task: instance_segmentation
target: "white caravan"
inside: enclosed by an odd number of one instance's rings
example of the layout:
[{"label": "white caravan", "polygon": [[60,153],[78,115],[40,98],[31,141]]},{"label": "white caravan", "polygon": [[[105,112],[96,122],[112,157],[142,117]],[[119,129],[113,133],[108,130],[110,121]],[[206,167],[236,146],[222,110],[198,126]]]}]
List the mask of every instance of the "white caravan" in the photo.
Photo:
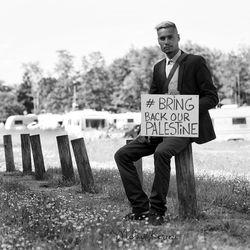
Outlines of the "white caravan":
[{"label": "white caravan", "polygon": [[217,139],[218,140],[250,140],[250,106],[242,106],[238,107],[237,105],[225,105],[220,108],[213,109],[209,110],[210,115],[212,119]]},{"label": "white caravan", "polygon": [[5,124],[5,129],[9,130],[12,129],[20,130],[22,129],[26,129],[28,125],[35,122],[36,123],[38,122],[38,118],[37,115],[33,114],[28,114],[26,115],[13,115],[8,117]]},{"label": "white caravan", "polygon": [[63,115],[57,114],[48,113],[38,114],[38,125],[39,129],[46,130],[53,130],[61,128],[63,125]]},{"label": "white caravan", "polygon": [[141,123],[141,113],[139,112],[125,112],[127,113],[123,113],[111,114],[110,116],[111,122],[115,128],[125,130],[131,129],[136,125],[142,124]]},{"label": "white caravan", "polygon": [[72,136],[81,137],[83,136],[88,139],[94,139],[98,138],[103,137],[107,134],[107,130],[109,126],[109,116],[110,114],[106,111],[97,111],[89,109],[87,109],[83,110],[73,111],[65,114],[64,117],[63,125],[67,133]]}]

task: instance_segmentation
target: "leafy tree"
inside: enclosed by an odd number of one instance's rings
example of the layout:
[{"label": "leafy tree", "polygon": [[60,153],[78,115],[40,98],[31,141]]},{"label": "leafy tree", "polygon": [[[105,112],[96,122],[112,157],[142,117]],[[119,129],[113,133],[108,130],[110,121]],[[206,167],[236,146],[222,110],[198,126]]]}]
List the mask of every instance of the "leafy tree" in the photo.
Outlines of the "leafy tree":
[{"label": "leafy tree", "polygon": [[112,73],[112,80],[115,84],[114,85],[113,103],[116,108],[121,111],[124,110],[129,110],[133,111],[140,110],[140,97],[142,93],[148,93],[149,87],[151,83],[152,79],[152,73],[153,65],[162,57],[162,53],[160,51],[158,47],[151,47],[138,50],[132,48],[124,58],[123,60],[118,60],[114,63],[120,63],[117,65],[123,67],[119,74],[115,74],[114,71],[117,70],[117,66],[113,63],[111,67]]},{"label": "leafy tree", "polygon": [[[83,80],[85,84],[82,86],[80,86],[80,92],[79,101],[80,107],[84,106],[87,108],[98,110],[106,109],[106,110],[110,108],[111,98],[111,91],[109,83],[108,72],[103,68],[93,68],[85,75]],[[83,98],[80,97],[82,96]]]},{"label": "leafy tree", "polygon": [[[72,104],[77,103],[80,108],[90,108],[98,110],[106,109],[117,112],[126,111],[135,111],[140,110],[140,95],[148,92],[152,79],[152,70],[155,63],[164,57],[158,46],[139,49],[131,48],[127,54],[120,58],[115,59],[108,67],[102,55],[98,50],[82,57],[82,66],[80,72],[76,72],[74,68],[74,57],[66,50],[58,50],[58,61],[55,66],[55,74],[49,77],[43,77],[43,71],[37,62],[24,64],[24,73],[22,83],[17,87],[11,87],[7,86],[0,80],[0,99],[1,110],[0,115],[6,117],[7,114],[22,113],[25,109],[30,113],[34,108],[36,113],[42,110],[49,112],[64,112],[72,109]],[[241,47],[238,52],[223,53],[221,50],[213,50],[189,41],[181,47],[186,52],[202,55],[206,60],[221,101],[228,98],[235,102],[246,103],[250,104],[250,47]]]},{"label": "leafy tree", "polygon": [[54,106],[54,100],[51,96],[55,95],[54,94],[53,92],[57,83],[57,79],[56,79],[52,77],[48,77],[46,78],[42,78],[39,84],[40,88],[40,98],[41,102],[40,106],[40,110],[44,112],[57,112],[57,110],[53,108]]},{"label": "leafy tree", "polygon": [[89,71],[94,68],[100,68],[105,67],[106,62],[101,52],[97,51],[96,51],[82,57],[82,67],[83,73],[85,73]]},{"label": "leafy tree", "polygon": [[225,88],[223,89],[224,84],[226,80],[227,74],[225,70],[226,63],[227,59],[226,54],[218,50],[212,50],[207,47],[201,46],[190,41],[187,42],[187,43],[183,45],[183,49],[185,52],[200,55],[204,57],[207,63],[207,65],[212,75],[212,78],[214,83],[217,88],[217,89],[220,99],[223,99],[227,97],[227,95],[225,95]]},{"label": "leafy tree", "polygon": [[10,88],[9,91],[0,91],[0,108],[1,106],[0,113],[0,120],[5,120],[11,115],[23,114],[25,107],[17,101],[16,95],[15,94],[15,90],[12,88]]},{"label": "leafy tree", "polygon": [[125,79],[131,72],[130,64],[128,59],[126,58],[128,57],[124,57],[114,60],[114,62],[108,67],[109,72],[109,76],[113,91],[112,96],[112,106],[114,111],[118,111],[120,108],[124,106],[124,102],[122,98],[124,94],[123,87],[123,83]]},{"label": "leafy tree", "polygon": [[73,91],[73,80],[72,80],[74,73],[74,68],[73,57],[68,51],[64,50],[60,50],[59,52],[58,50],[58,61],[55,68],[55,71],[57,75],[57,81],[54,87],[54,89],[50,96],[51,98],[51,105],[52,103],[51,109],[55,111],[62,112],[66,111],[71,109],[72,105]]},{"label": "leafy tree", "polygon": [[16,92],[17,100],[18,102],[24,106],[27,112],[28,113],[32,113],[32,112],[34,109],[33,97],[32,90],[32,84],[30,78],[30,76],[28,72],[25,72],[23,76],[23,81],[18,87]]},{"label": "leafy tree", "polygon": [[79,107],[82,108],[84,107],[93,109],[98,110],[106,109],[107,110],[111,109],[112,86],[110,82],[109,74],[105,64],[105,61],[102,56],[100,52],[92,52],[88,57],[84,57],[83,60],[84,64],[83,65],[83,71],[82,76],[78,90],[78,99]]},{"label": "leafy tree", "polygon": [[239,102],[241,102],[238,104],[247,103],[249,106],[250,104],[250,47],[242,47],[237,58],[238,59],[238,63],[236,66],[238,70],[238,76],[237,81],[238,87],[236,84],[237,90],[236,88],[236,92],[240,98]]},{"label": "leafy tree", "polygon": [[31,62],[29,63],[23,64],[24,72],[24,77],[29,78],[29,80],[31,87],[31,93],[33,97],[34,108],[34,112],[37,113],[39,113],[40,109],[40,91],[41,89],[39,85],[40,82],[43,77],[43,71],[41,67],[40,66],[39,62]]}]

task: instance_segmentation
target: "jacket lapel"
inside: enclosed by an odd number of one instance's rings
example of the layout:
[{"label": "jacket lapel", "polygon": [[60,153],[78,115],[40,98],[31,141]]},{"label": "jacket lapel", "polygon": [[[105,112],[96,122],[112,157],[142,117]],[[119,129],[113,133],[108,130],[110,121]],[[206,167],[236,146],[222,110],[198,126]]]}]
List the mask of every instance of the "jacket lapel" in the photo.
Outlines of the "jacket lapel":
[{"label": "jacket lapel", "polygon": [[166,59],[164,59],[161,64],[160,69],[159,67],[160,72],[159,72],[160,74],[159,75],[161,79],[160,78],[160,82],[161,86],[160,86],[163,91],[163,89],[167,79],[166,78]]},{"label": "jacket lapel", "polygon": [[186,64],[186,59],[185,61],[186,57],[181,63],[179,67],[178,82],[177,90],[181,93],[179,94],[182,94],[183,80],[183,74]]}]

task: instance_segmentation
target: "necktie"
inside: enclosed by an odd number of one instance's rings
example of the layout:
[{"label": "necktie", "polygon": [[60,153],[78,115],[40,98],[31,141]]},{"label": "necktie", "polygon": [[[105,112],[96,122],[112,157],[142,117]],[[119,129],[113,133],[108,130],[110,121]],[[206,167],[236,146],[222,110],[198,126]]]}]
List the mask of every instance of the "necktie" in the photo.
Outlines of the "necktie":
[{"label": "necktie", "polygon": [[173,65],[173,60],[170,59],[170,61],[169,59],[167,64],[166,71],[166,76],[168,77],[169,74]]}]

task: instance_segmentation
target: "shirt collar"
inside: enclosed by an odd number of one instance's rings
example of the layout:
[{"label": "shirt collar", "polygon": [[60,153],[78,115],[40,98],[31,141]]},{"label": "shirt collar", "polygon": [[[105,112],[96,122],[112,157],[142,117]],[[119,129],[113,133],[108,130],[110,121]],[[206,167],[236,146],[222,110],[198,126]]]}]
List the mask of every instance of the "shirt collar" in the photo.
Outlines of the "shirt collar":
[{"label": "shirt collar", "polygon": [[170,61],[170,60],[174,62],[172,63],[175,63],[177,59],[178,59],[181,54],[181,50],[180,49],[172,59],[168,59],[170,58],[166,57],[166,63],[168,66],[168,61]]}]

